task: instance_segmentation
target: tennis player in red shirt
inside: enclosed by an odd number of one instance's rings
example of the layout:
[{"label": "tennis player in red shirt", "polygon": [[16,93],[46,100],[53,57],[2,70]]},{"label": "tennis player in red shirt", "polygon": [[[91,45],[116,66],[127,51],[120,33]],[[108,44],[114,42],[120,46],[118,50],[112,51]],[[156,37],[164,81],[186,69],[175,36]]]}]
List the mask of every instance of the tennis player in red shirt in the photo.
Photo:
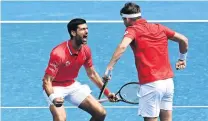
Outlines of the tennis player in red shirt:
[{"label": "tennis player in red shirt", "polygon": [[[91,91],[88,85],[83,85],[75,79],[78,75],[80,69],[83,64],[85,68],[88,76],[101,90],[103,83],[100,77],[93,67],[92,58],[90,49],[87,45],[88,32],[88,28],[85,19],[74,19],[69,22],[67,26],[71,39],[64,42],[55,47],[52,51],[50,55],[50,59],[47,67],[45,73],[43,80],[44,95],[45,95],[47,101],[50,106],[50,110],[53,116],[53,121],[66,121],[66,113],[63,105],[64,101],[68,101],[83,110],[89,113],[92,117],[89,121],[104,121],[106,114],[106,112],[102,105],[91,95]],[[107,88],[104,93],[112,102],[115,97],[115,95],[111,93]]]},{"label": "tennis player in red shirt", "polygon": [[172,40],[178,43],[179,47],[180,55],[178,60],[176,63],[176,69],[184,69],[186,66],[186,60],[188,45],[188,40],[185,36],[174,31],[160,24],[149,23],[141,17],[141,13],[139,5],[129,2],[124,5],[120,12],[126,28],[123,39],[118,46],[111,59],[107,67],[105,74],[107,74],[111,69],[111,72],[116,63],[125,51],[128,45],[130,45],[133,51],[140,85],[140,89],[138,93],[139,98],[139,105],[138,114],[144,118],[144,121],[157,121],[157,117],[160,117],[160,121],[172,121],[172,109],[174,88],[173,77],[174,76],[169,59],[168,54],[168,39]]}]

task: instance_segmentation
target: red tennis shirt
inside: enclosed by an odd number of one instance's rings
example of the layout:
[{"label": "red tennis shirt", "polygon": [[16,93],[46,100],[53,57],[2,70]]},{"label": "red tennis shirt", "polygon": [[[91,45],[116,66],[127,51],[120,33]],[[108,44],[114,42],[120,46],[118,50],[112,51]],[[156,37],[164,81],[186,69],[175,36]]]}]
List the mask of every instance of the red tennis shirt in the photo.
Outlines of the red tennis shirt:
[{"label": "red tennis shirt", "polygon": [[141,84],[143,84],[165,79],[173,77],[173,73],[170,62],[169,63],[168,50],[168,39],[174,36],[175,32],[172,30],[160,24],[157,24],[149,23],[144,19],[139,19],[131,26],[127,27],[125,32],[124,37],[128,37],[132,39],[133,40],[131,44],[130,45],[133,51],[135,58],[135,62],[138,74],[139,82]]},{"label": "red tennis shirt", "polygon": [[60,44],[53,49],[50,55],[50,59],[47,67],[45,71],[45,73],[49,75],[54,77],[54,81],[52,83],[53,86],[68,86],[75,82],[75,79],[78,75],[80,69],[83,64],[87,69],[93,65],[92,60],[91,52],[89,47],[86,45],[82,45],[82,47],[78,50],[73,49],[72,45],[71,40],[68,41],[66,41]]}]

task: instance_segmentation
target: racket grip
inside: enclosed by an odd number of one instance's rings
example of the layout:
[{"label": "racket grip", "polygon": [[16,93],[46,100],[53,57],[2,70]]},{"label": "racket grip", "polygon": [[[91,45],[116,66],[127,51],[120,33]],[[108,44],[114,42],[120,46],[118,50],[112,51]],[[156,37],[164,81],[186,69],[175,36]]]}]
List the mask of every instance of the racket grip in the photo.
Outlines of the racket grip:
[{"label": "racket grip", "polygon": [[112,70],[109,70],[106,76],[109,78],[111,78],[112,74]]},{"label": "racket grip", "polygon": [[110,101],[106,98],[105,99],[101,99],[97,101],[100,103],[102,103]]}]

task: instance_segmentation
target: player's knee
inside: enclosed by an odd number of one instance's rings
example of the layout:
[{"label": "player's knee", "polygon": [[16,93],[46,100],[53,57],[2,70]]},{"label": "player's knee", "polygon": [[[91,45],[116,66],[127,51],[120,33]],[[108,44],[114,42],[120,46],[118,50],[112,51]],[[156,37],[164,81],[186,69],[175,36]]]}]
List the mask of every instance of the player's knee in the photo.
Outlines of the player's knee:
[{"label": "player's knee", "polygon": [[96,115],[97,116],[104,118],[106,117],[106,110],[103,108],[99,110]]},{"label": "player's knee", "polygon": [[63,114],[53,114],[53,117],[54,121],[66,121],[66,114],[62,113]]},{"label": "player's knee", "polygon": [[160,120],[163,121],[172,121],[172,111],[170,110],[160,110],[160,113],[159,117],[160,115]]},{"label": "player's knee", "polygon": [[101,113],[101,116],[105,117],[106,115],[107,114],[105,109],[103,109]]},{"label": "player's knee", "polygon": [[66,115],[60,115],[58,116],[54,116],[54,121],[66,121]]}]

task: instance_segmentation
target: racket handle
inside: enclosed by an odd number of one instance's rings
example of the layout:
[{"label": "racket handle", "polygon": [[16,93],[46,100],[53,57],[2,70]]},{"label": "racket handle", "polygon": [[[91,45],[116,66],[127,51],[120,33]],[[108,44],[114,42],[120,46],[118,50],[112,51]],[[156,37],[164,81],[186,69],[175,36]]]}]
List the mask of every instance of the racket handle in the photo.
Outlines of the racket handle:
[{"label": "racket handle", "polygon": [[103,86],[99,95],[98,99],[100,99],[105,90],[105,89],[107,85],[108,81],[106,81]]},{"label": "racket handle", "polygon": [[101,99],[97,101],[100,103],[106,102],[110,101],[106,98],[105,99]]},{"label": "racket handle", "polygon": [[111,78],[112,74],[112,70],[109,70],[106,76],[109,78]]}]

